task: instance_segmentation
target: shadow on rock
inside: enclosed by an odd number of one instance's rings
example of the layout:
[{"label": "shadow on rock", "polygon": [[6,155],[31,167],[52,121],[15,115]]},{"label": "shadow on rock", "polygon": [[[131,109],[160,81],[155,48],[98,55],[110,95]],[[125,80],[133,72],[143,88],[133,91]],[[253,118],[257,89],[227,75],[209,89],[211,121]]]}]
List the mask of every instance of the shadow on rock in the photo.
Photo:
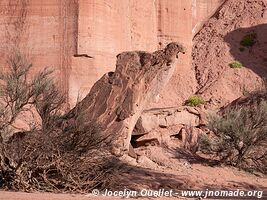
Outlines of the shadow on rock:
[{"label": "shadow on rock", "polygon": [[241,62],[243,66],[250,69],[255,73],[261,77],[267,77],[267,24],[262,24],[260,25],[254,26],[246,28],[240,28],[233,31],[227,34],[224,38],[225,42],[229,44],[230,48],[230,52],[236,61]]}]

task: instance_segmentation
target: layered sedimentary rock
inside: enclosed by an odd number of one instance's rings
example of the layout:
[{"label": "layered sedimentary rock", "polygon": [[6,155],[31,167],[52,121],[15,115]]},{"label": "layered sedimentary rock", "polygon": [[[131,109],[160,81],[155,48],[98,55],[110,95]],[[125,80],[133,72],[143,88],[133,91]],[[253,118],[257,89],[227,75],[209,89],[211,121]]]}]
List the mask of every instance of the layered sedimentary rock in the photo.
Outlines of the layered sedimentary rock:
[{"label": "layered sedimentary rock", "polygon": [[193,36],[199,32],[199,31],[202,27],[212,15],[216,14],[215,13],[221,5],[227,1],[228,0],[192,0],[192,18],[193,16],[192,32]]},{"label": "layered sedimentary rock", "polygon": [[66,93],[69,91],[69,80],[71,65],[71,58],[76,52],[76,46],[78,15],[78,0],[48,0],[44,1],[32,0],[0,0],[0,37],[1,41],[0,48],[0,70],[6,67],[6,55],[11,54],[14,50],[19,50],[26,55],[33,64],[33,73],[47,67],[55,69],[55,78],[62,90]]},{"label": "layered sedimentary rock", "polygon": [[[127,50],[140,50],[151,51],[155,49],[163,47],[170,42],[177,41],[182,41],[189,51],[177,64],[177,68],[179,68],[179,73],[175,73],[170,82],[166,85],[166,89],[159,94],[156,100],[151,103],[147,108],[156,107],[175,106],[182,103],[190,95],[195,92],[196,84],[194,70],[191,66],[191,57],[190,53],[192,45],[192,37],[197,31],[208,17],[214,13],[216,9],[222,4],[223,0],[212,0],[208,1],[198,0],[189,1],[177,0],[149,0],[145,1],[135,0],[100,0],[96,1],[88,0],[81,0],[79,3],[79,17],[78,40],[77,50],[79,54],[87,54],[93,57],[89,62],[94,63],[88,66],[94,74],[90,79],[97,80],[104,73],[114,69],[116,59],[115,56],[119,52]],[[75,57],[75,67],[72,67],[73,73],[77,73],[75,80],[79,79],[80,85],[82,85],[83,96],[93,84],[88,84],[88,76],[83,76],[84,61],[77,67],[76,63],[80,63]],[[74,94],[74,99],[78,88],[70,86],[70,94]],[[73,77],[71,72],[71,78]]]},{"label": "layered sedimentary rock", "polygon": [[156,109],[146,110],[143,112],[141,117],[139,118],[134,131],[132,135],[142,135],[147,133],[153,130],[162,127],[160,128],[165,128],[179,124],[184,125],[199,126],[201,122],[201,112],[196,108],[189,107],[185,106],[186,107],[180,107],[166,108]]},{"label": "layered sedimentary rock", "polygon": [[196,107],[180,106],[181,107],[161,108],[156,108],[148,110],[144,110],[142,114],[138,120],[132,134],[132,138],[131,143],[134,148],[145,146],[166,145],[170,147],[173,145],[176,147],[182,143],[185,145],[187,139],[193,142],[196,142],[196,136],[204,132],[205,132],[207,123],[207,115],[204,110],[200,107]]},{"label": "layered sedimentary rock", "polygon": [[[66,133],[75,126],[75,130],[95,131],[106,139],[108,145],[116,155],[121,155],[128,151],[132,133],[135,125],[142,112],[147,105],[160,91],[170,79],[176,67],[176,62],[179,52],[184,53],[184,47],[176,43],[170,43],[165,49],[157,51],[153,53],[149,53],[141,51],[125,52],[117,55],[116,72],[110,72],[106,74],[99,80],[95,83],[90,92],[68,115],[64,127]],[[94,130],[91,128],[95,126]]]},{"label": "layered sedimentary rock", "polygon": [[196,30],[195,26],[203,23],[222,2],[218,0],[211,0],[207,1],[199,0],[186,1],[182,0],[99,0],[49,0],[45,1],[31,0],[0,0],[0,37],[2,42],[0,46],[0,68],[5,67],[6,61],[5,55],[10,53],[12,46],[20,47],[32,60],[35,72],[47,66],[54,68],[56,77],[62,90],[69,95],[69,102],[74,105],[79,94],[84,97],[97,79],[105,73],[114,69],[117,53],[124,51],[139,50],[152,51],[160,48],[172,41],[182,41],[188,49],[188,53],[177,64],[178,71],[166,87],[168,94],[162,92],[152,106],[173,106],[180,103],[195,91],[196,84],[194,71],[191,67],[190,51],[192,44],[192,29]]},{"label": "layered sedimentary rock", "polygon": [[[191,32],[192,28],[191,2],[179,0],[178,1],[166,0],[155,1],[153,0],[144,1],[130,0],[113,0],[107,1],[103,0],[97,1],[83,0],[79,2],[79,19],[78,44],[78,54],[87,54],[93,57],[92,62],[95,64],[88,66],[95,74],[95,81],[105,73],[114,69],[116,59],[115,55],[123,51],[136,50],[154,51],[155,49],[159,49],[171,42],[177,41],[181,41],[188,50],[188,54],[184,55],[183,59],[179,60],[176,67],[179,68],[179,73],[175,74],[166,87],[168,91],[168,95],[163,91],[153,103],[150,107],[159,106],[170,106],[182,101],[183,98],[187,98],[194,90],[194,72],[190,67]],[[89,90],[90,86],[85,76],[84,79],[80,79],[84,86],[83,91]],[[84,73],[78,68],[73,68],[73,72]],[[181,89],[172,89],[179,85]],[[71,93],[75,94],[75,87]],[[84,68],[81,64],[79,67]]]}]

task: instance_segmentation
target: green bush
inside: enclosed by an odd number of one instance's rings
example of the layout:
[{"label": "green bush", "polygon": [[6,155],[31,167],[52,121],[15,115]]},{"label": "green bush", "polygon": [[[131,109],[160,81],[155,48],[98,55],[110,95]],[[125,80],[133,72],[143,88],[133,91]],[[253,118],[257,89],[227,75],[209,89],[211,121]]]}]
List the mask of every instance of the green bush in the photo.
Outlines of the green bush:
[{"label": "green bush", "polygon": [[204,104],[205,104],[205,102],[201,96],[199,96],[193,95],[195,96],[191,96],[186,102],[186,105],[194,107]]},{"label": "green bush", "polygon": [[241,62],[237,61],[234,61],[228,65],[232,68],[242,68],[243,66]]},{"label": "green bush", "polygon": [[244,36],[242,40],[240,42],[241,45],[247,47],[252,47],[256,42],[256,35],[255,33],[251,33],[249,34]]}]

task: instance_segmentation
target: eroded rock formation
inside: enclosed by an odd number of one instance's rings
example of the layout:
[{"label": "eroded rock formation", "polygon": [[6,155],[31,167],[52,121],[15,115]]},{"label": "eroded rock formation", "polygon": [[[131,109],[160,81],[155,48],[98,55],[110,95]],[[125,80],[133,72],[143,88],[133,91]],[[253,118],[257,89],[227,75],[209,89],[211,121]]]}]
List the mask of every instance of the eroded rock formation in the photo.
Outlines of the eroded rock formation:
[{"label": "eroded rock formation", "polygon": [[147,133],[155,129],[160,127],[165,128],[179,124],[195,126],[199,126],[201,124],[200,119],[200,111],[196,108],[184,106],[185,107],[180,107],[164,108],[145,110],[139,118],[134,131],[132,135],[142,135]]},{"label": "eroded rock formation", "polygon": [[[192,37],[199,29],[203,23],[221,4],[224,0],[196,0],[192,1],[178,0],[148,0],[144,1],[130,0],[52,0],[45,1],[34,0],[0,0],[0,36],[1,40],[0,49],[0,71],[6,64],[6,57],[9,53],[8,49],[14,46],[10,44],[15,40],[20,43],[15,46],[20,46],[22,51],[29,55],[32,59],[34,73],[47,66],[55,68],[56,77],[62,90],[69,96],[69,105],[74,106],[78,95],[85,96],[96,81],[105,73],[115,70],[116,56],[119,52],[141,49],[147,51],[153,51],[173,41],[181,40],[190,52],[192,45]],[[176,106],[188,98],[195,90],[196,84],[194,71],[191,67],[191,57],[189,52],[179,61],[179,73],[175,74],[172,79],[166,87],[170,94],[162,93],[150,108],[157,106]],[[78,55],[89,55],[87,56],[76,56]]]},{"label": "eroded rock formation", "polygon": [[75,130],[85,130],[99,134],[104,137],[108,147],[111,147],[113,153],[117,155],[122,155],[128,151],[132,133],[136,123],[145,107],[160,91],[163,86],[168,82],[174,71],[179,52],[185,53],[184,47],[177,43],[169,43],[165,49],[150,53],[141,51],[123,52],[117,56],[116,72],[110,72],[104,75],[101,79],[96,82],[89,93],[67,116],[67,121],[64,122],[64,132],[67,132],[75,126]]},{"label": "eroded rock formation", "polygon": [[132,138],[131,143],[135,149],[139,147],[150,146],[163,145],[171,147],[172,146],[178,146],[186,143],[186,138],[190,138],[194,135],[194,140],[201,133],[205,132],[206,127],[207,123],[207,116],[203,109],[199,107],[179,106],[181,107],[156,108],[148,110],[144,110],[142,114],[138,120],[132,134]]}]

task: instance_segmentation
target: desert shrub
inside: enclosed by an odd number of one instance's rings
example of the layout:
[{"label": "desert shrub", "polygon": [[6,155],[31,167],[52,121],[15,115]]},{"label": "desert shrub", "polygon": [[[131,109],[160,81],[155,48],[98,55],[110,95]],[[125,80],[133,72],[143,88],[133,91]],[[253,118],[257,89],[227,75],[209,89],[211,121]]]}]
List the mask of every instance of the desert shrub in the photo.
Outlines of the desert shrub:
[{"label": "desert shrub", "polygon": [[1,82],[0,87],[0,130],[4,131],[13,126],[14,121],[18,118],[21,113],[28,111],[32,111],[32,109],[36,109],[40,116],[42,120],[43,129],[50,127],[52,121],[54,121],[56,116],[62,107],[65,99],[63,94],[58,90],[54,81],[51,75],[53,71],[46,68],[35,75],[34,75],[32,79],[28,78],[30,74],[29,73],[32,65],[20,51],[15,51],[8,59],[8,68],[6,73],[0,73],[0,78]]},{"label": "desert shrub", "polygon": [[255,33],[251,33],[246,35],[245,35],[240,42],[241,45],[247,47],[252,47],[256,42],[256,35]]},{"label": "desert shrub", "polygon": [[203,152],[216,153],[222,163],[230,164],[231,165],[246,168],[255,168],[265,173],[266,173],[267,134],[267,101],[262,101],[258,104],[254,104],[249,106],[230,108],[227,109],[222,116],[218,115],[211,116],[209,120],[209,128],[214,132],[215,136],[211,138],[201,138],[199,147]]},{"label": "desert shrub", "polygon": [[242,68],[243,66],[241,62],[237,61],[234,61],[232,62],[228,65],[232,68]]},{"label": "desert shrub", "polygon": [[197,106],[204,104],[205,104],[205,103],[204,99],[200,96],[198,96],[194,95],[196,96],[192,96],[186,101],[186,105],[194,107]]},{"label": "desert shrub", "polygon": [[[10,56],[9,61],[8,71],[0,74],[0,180],[0,188],[21,190],[26,191],[49,191],[54,192],[61,191],[85,193],[96,187],[107,188],[112,182],[112,172],[116,168],[113,164],[118,162],[101,146],[105,139],[99,135],[99,127],[91,127],[75,126],[71,129],[66,130],[59,124],[62,120],[61,113],[62,106],[64,103],[64,96],[58,91],[51,75],[51,70],[45,69],[28,79],[30,70],[32,66],[28,60],[19,52],[16,52]],[[42,119],[42,129],[35,129],[28,132],[21,132],[11,133],[8,137],[4,137],[17,118],[19,118],[21,113],[35,109]]]},{"label": "desert shrub", "polygon": [[46,69],[37,74],[34,79],[33,82],[33,91],[36,91],[37,94],[34,97],[34,105],[36,109],[42,120],[42,127],[43,131],[49,130],[49,129],[53,128],[52,124],[62,115],[66,98],[64,94],[58,89],[54,80],[50,75],[53,71]]},{"label": "desert shrub", "polygon": [[1,115],[1,125],[0,129],[2,132],[7,129],[8,126],[12,125],[12,124],[20,113],[27,110],[26,106],[32,104],[33,91],[29,90],[30,83],[28,83],[26,79],[28,71],[31,67],[31,64],[27,62],[27,61],[20,53],[16,52],[17,53],[11,55],[8,60],[9,68],[7,73],[0,73],[0,82],[1,80],[0,89]]}]

